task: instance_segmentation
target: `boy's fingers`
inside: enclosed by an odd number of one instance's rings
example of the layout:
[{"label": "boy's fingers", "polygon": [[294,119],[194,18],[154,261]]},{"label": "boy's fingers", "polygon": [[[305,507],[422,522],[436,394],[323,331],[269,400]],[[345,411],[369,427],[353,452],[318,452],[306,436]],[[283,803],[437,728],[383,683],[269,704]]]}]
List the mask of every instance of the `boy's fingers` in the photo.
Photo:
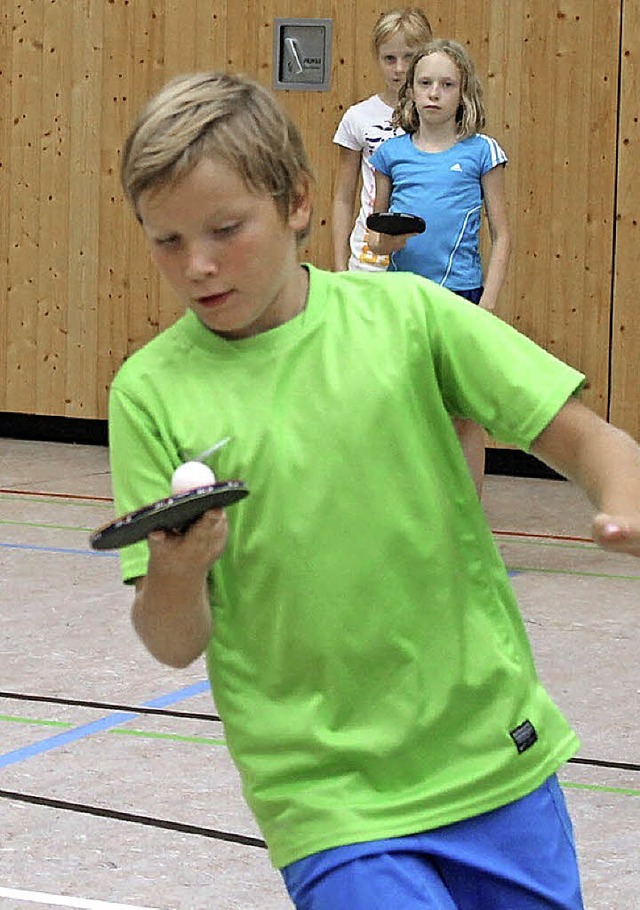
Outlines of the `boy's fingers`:
[{"label": "boy's fingers", "polygon": [[633,555],[640,556],[640,522],[631,522],[618,516],[613,516],[606,514],[598,514],[594,520],[593,525],[593,534],[595,542],[604,548]]},{"label": "boy's fingers", "polygon": [[176,546],[180,546],[185,543],[185,539],[188,533],[192,537],[204,535],[208,538],[212,535],[222,535],[226,528],[226,512],[222,509],[211,509],[204,513],[188,528],[183,531],[155,530],[148,535],[148,540],[151,546],[160,546],[164,544]]}]

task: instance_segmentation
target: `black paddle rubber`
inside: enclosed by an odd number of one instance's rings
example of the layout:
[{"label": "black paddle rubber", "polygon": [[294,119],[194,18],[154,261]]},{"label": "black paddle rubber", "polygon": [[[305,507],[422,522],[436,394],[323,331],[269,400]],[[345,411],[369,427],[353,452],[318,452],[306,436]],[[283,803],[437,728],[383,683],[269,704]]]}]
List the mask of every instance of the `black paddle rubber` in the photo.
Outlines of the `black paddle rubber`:
[{"label": "black paddle rubber", "polygon": [[90,544],[93,549],[98,550],[120,549],[146,538],[150,532],[161,529],[179,531],[184,529],[208,510],[224,508],[237,502],[247,496],[249,491],[241,481],[231,480],[213,484],[157,501],[147,506],[129,513],[97,529],[90,537]]},{"label": "black paddle rubber", "polygon": [[391,235],[411,234],[424,232],[426,228],[426,222],[419,216],[405,213],[393,212],[379,212],[370,214],[367,218],[366,223],[368,228],[376,232]]}]

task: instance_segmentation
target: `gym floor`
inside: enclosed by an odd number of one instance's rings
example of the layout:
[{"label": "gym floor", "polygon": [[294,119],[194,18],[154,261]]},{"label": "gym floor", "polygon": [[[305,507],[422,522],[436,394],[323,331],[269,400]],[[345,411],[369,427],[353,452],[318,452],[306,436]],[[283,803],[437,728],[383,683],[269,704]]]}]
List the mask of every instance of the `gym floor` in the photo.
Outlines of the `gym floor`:
[{"label": "gym floor", "polygon": [[[0,439],[0,640],[0,909],[15,910],[29,906],[152,910],[284,910],[291,906],[242,798],[200,661],[182,672],[163,667],[146,654],[129,624],[131,592],[120,583],[116,554],[90,551],[89,531],[113,518],[106,450],[102,447]],[[581,736],[582,750],[559,774],[575,824],[587,910],[633,910],[640,907],[640,745],[638,736],[640,560],[601,553],[589,540],[590,508],[578,491],[564,481],[488,476],[483,499],[487,515],[513,577],[542,678]]]}]

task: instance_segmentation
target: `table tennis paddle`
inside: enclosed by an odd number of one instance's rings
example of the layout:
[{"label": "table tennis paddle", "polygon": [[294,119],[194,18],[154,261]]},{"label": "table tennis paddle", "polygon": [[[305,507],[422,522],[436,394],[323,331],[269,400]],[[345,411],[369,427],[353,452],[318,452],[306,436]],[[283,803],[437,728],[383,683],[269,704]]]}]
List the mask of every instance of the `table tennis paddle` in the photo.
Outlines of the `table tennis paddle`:
[{"label": "table tennis paddle", "polygon": [[393,212],[377,212],[370,214],[367,218],[366,223],[368,228],[378,233],[393,235],[423,233],[426,228],[426,223],[424,219],[419,216],[407,213]]},{"label": "table tennis paddle", "polygon": [[154,530],[164,530],[183,531],[207,510],[224,508],[237,502],[248,495],[249,491],[240,480],[227,480],[159,500],[122,516],[94,531],[90,538],[90,546],[96,550],[121,549],[145,538]]}]

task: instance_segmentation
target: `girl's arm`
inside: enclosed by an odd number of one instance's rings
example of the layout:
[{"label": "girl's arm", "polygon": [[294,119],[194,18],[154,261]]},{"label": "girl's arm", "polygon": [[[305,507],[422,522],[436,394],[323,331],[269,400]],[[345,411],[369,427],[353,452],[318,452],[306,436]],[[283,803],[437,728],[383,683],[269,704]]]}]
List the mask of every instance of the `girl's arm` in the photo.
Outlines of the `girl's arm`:
[{"label": "girl's arm", "polygon": [[[367,241],[369,248],[375,253],[381,255],[388,255],[399,250],[405,245],[408,238],[414,235],[406,234],[393,236],[382,234],[369,230]],[[386,175],[375,171],[375,193],[374,212],[385,212],[389,210],[392,186],[391,179]]]},{"label": "girl's arm", "polygon": [[150,556],[147,575],[136,580],[136,588],[132,610],[132,620],[135,630],[149,652],[159,661],[170,666],[184,668],[201,655],[208,645],[213,629],[208,587],[208,572],[213,562],[222,555],[226,543],[227,525],[225,512],[213,510],[206,513],[183,534],[159,531],[150,534],[148,539]]},{"label": "girl's arm", "polygon": [[491,250],[484,278],[484,291],[479,306],[492,311],[495,307],[498,295],[504,283],[510,255],[511,244],[504,185],[504,166],[500,165],[485,173],[481,180],[491,242]]},{"label": "girl's arm", "polygon": [[347,271],[349,256],[349,240],[353,227],[355,202],[359,181],[361,161],[361,152],[341,146],[337,176],[332,209],[332,230],[334,254],[334,271]]},{"label": "girl's arm", "polygon": [[580,486],[596,509],[592,530],[595,542],[605,549],[640,557],[640,446],[628,435],[603,420],[576,399],[570,399],[532,445],[531,452],[547,464]]}]

